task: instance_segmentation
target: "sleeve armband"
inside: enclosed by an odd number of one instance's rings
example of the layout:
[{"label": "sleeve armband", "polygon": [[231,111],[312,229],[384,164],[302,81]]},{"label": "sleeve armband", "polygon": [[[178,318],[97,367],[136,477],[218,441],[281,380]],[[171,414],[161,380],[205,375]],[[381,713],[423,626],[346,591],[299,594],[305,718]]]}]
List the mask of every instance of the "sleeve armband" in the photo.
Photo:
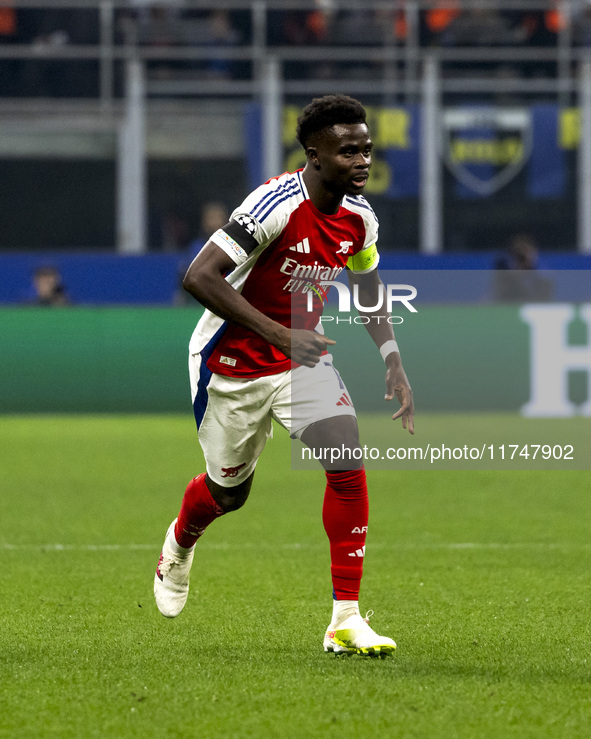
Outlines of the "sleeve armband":
[{"label": "sleeve armband", "polygon": [[221,248],[238,264],[243,263],[249,255],[258,245],[254,235],[256,231],[256,223],[253,217],[248,214],[239,214],[236,219],[232,218],[225,226],[217,231],[212,235],[211,240]]},{"label": "sleeve armband", "polygon": [[374,244],[367,248],[350,257],[347,262],[347,266],[353,273],[361,273],[370,271],[377,267],[379,260],[379,255],[376,244]]},{"label": "sleeve armband", "polygon": [[210,240],[218,246],[238,265],[245,261],[248,255],[242,247],[223,229],[219,229],[211,236]]}]

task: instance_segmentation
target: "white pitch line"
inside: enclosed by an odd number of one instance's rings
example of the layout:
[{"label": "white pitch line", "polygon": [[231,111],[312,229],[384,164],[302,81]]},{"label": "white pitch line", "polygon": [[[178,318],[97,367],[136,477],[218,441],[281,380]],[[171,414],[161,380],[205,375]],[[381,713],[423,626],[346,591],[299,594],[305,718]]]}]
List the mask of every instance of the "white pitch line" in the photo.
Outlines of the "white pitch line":
[{"label": "white pitch line", "polygon": [[26,549],[31,550],[35,548],[40,551],[121,551],[144,550],[153,550],[158,548],[157,545],[139,544],[111,544],[95,545],[91,544],[85,545],[61,544],[57,543],[43,544],[37,544],[34,548],[29,544],[19,544],[1,543],[0,548],[6,550],[15,550]]},{"label": "white pitch line", "polygon": [[[519,542],[509,543],[489,542],[485,543],[471,542],[459,542],[455,543],[423,544],[389,544],[385,545],[377,543],[369,546],[371,550],[494,550],[529,549],[591,549],[591,544],[552,543],[540,542]],[[32,548],[30,544],[13,544],[6,542],[0,542],[0,550],[8,551],[19,550],[54,552],[70,551],[85,552],[136,551],[151,551],[155,552],[162,547],[158,544],[87,544],[83,545],[52,543],[39,544]],[[250,549],[255,550],[268,549],[299,550],[319,549],[325,547],[324,543],[294,543],[274,544],[257,541],[258,542],[222,543],[204,543],[203,547],[209,550],[217,550],[221,551]]]}]

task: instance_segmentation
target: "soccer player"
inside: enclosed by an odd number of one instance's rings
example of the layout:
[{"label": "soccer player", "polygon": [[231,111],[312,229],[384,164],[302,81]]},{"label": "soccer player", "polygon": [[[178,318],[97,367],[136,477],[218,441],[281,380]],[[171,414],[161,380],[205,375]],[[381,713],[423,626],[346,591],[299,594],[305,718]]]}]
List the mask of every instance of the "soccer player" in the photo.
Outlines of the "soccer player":
[{"label": "soccer player", "polygon": [[[377,272],[377,219],[362,193],[370,172],[372,145],[363,106],[348,96],[328,96],[311,101],[298,120],[297,135],[308,158],[303,170],[283,174],[258,187],[232,214],[229,223],[214,233],[189,268],[182,284],[206,309],[190,340],[189,363],[195,417],[207,472],[194,478],[186,489],[178,516],[168,529],[154,580],[155,601],[164,617],[177,617],[188,599],[190,573],[196,542],[215,519],[241,507],[249,496],[256,464],[272,429],[272,418],[312,450],[335,448],[361,452],[354,406],[328,352],[334,342],[317,329],[323,306],[321,286],[346,268],[350,286],[357,286],[362,306],[376,306],[383,286]],[[360,454],[339,463],[322,462],[327,474],[322,517],[330,546],[333,604],[332,619],[324,638],[325,652],[389,655],[397,647],[391,638],[378,635],[360,615],[358,601],[368,520],[368,498],[366,476]],[[392,419],[401,418],[403,427],[414,433],[413,398],[385,307],[374,309],[366,326],[386,363],[386,399],[397,398],[401,406]]]}]

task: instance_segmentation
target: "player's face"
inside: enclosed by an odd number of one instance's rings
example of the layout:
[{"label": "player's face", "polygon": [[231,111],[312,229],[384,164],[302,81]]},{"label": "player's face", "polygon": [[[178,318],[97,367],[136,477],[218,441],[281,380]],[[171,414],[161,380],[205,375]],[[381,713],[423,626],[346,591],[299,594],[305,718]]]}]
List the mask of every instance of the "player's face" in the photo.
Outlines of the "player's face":
[{"label": "player's face", "polygon": [[336,194],[349,194],[356,195],[362,192],[367,182],[371,165],[371,152],[373,147],[366,124],[338,124],[324,130],[315,147],[317,168],[326,187]]}]

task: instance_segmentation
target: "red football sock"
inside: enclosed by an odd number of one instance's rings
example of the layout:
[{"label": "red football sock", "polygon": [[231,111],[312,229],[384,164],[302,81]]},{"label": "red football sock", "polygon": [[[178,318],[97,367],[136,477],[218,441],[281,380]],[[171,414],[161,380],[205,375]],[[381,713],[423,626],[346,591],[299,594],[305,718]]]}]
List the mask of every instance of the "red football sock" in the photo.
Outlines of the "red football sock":
[{"label": "red football sock", "polygon": [[365,469],[344,472],[326,472],[327,484],[323,508],[323,523],[330,542],[331,568],[334,596],[335,600],[358,600],[359,591],[363,568],[363,561],[368,520],[368,498]]},{"label": "red football sock", "polygon": [[177,542],[181,547],[190,548],[203,533],[210,523],[225,512],[213,498],[205,482],[207,474],[203,473],[192,480],[186,488],[177,522],[175,528],[175,537]]}]

